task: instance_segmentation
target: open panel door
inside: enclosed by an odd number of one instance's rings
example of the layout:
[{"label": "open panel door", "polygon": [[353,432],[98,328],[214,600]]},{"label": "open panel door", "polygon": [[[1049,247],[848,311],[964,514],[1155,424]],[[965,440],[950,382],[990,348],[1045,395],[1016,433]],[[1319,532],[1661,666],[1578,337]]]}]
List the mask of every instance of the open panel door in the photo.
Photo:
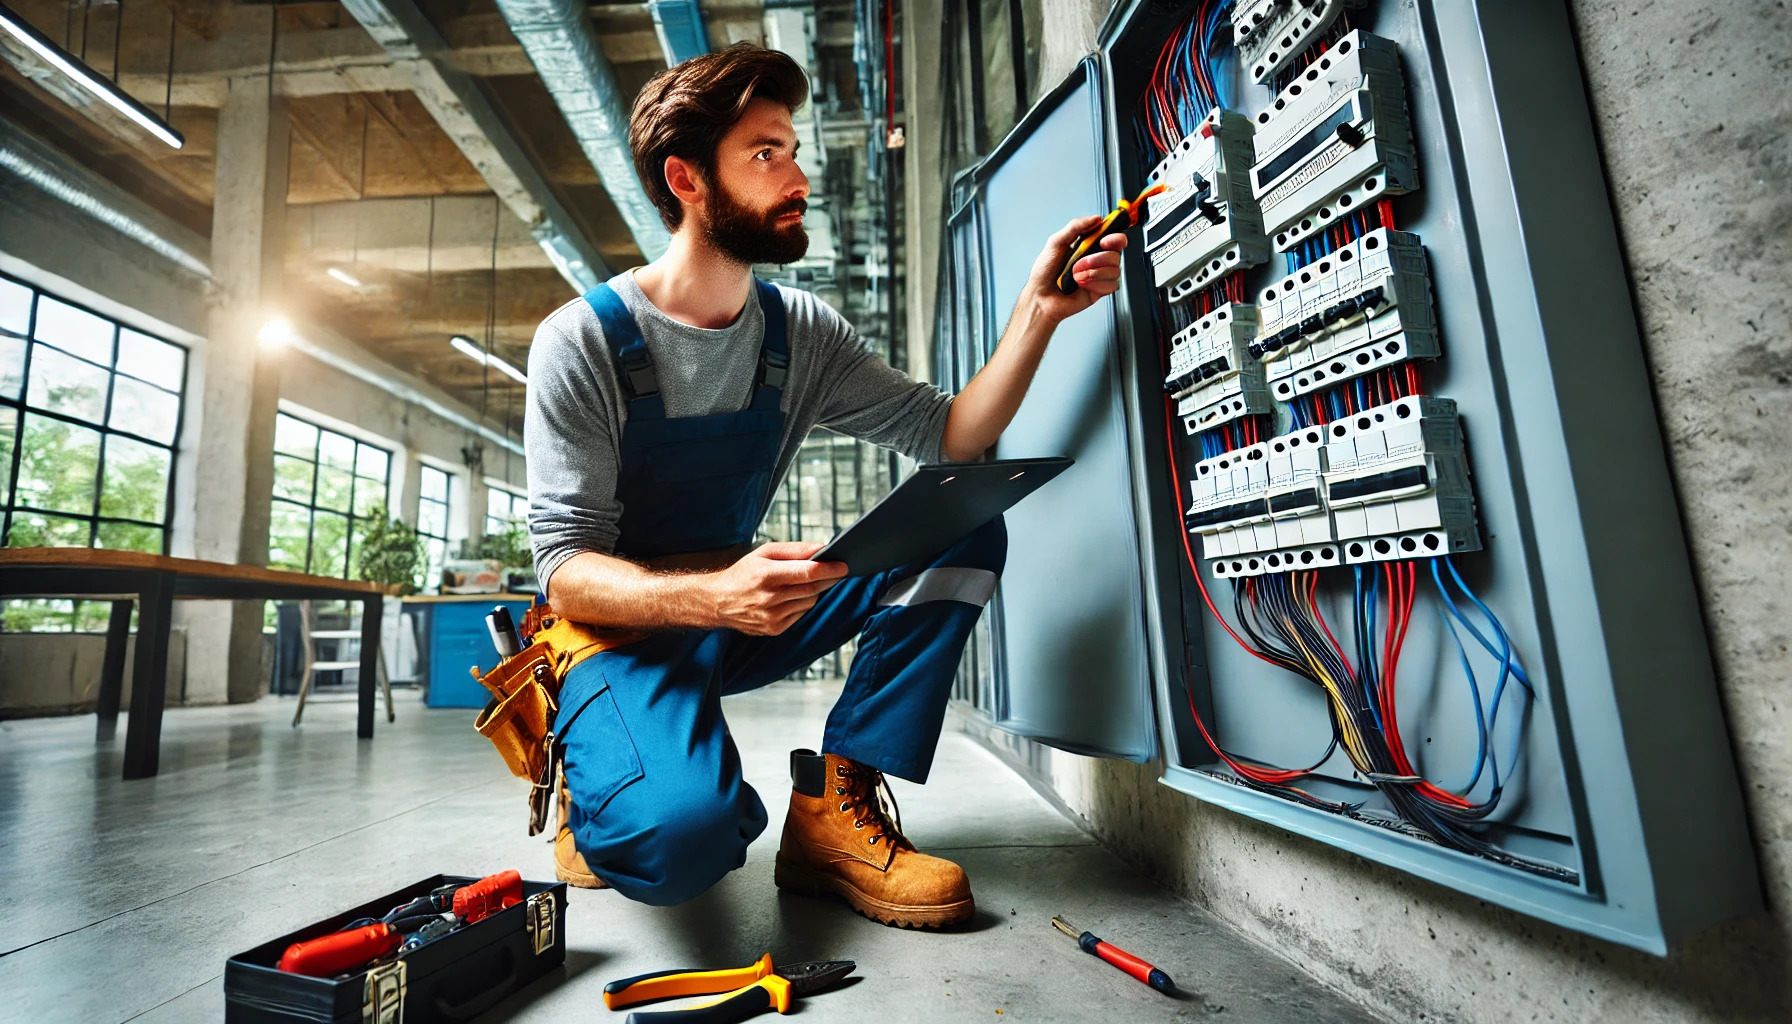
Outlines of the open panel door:
[{"label": "open panel door", "polygon": [[[1074,752],[1142,761],[1153,755],[1155,737],[1137,529],[1112,301],[1105,300],[1059,326],[1024,403],[996,449],[998,457],[1070,456],[1076,465],[1008,513],[1009,553],[995,614],[998,681],[992,717],[1007,730]],[[1038,105],[970,176],[984,287],[968,291],[982,294],[987,338],[997,337],[1047,236],[1076,216],[1103,212],[1111,206],[1106,177],[1103,103],[1098,65],[1090,58]]]}]

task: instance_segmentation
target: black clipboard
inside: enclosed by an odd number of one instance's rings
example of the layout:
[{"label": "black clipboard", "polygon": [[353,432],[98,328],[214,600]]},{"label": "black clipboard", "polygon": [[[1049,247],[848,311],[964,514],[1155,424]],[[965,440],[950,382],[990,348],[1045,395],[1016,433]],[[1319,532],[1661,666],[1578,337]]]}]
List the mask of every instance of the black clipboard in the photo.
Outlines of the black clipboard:
[{"label": "black clipboard", "polygon": [[818,562],[846,562],[851,576],[870,575],[937,554],[1011,507],[1071,466],[1074,460],[1065,456],[923,466],[813,557]]}]

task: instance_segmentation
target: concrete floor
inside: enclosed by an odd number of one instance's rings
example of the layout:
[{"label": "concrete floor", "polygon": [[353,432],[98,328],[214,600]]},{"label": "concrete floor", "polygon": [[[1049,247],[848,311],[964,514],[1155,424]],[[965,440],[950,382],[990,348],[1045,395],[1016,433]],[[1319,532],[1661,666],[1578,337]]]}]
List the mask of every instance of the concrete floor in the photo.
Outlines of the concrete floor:
[{"label": "concrete floor", "polygon": [[[551,848],[525,836],[524,784],[509,775],[463,711],[429,710],[401,696],[399,720],[366,744],[354,740],[352,703],[312,703],[300,730],[290,728],[291,701],[271,698],[250,705],[172,710],[165,719],[159,777],[127,784],[120,781],[121,740],[95,746],[92,717],[0,722],[0,992],[7,992],[5,1019],[25,1021],[218,1021],[223,1011],[222,970],[228,955],[435,872],[479,875],[514,866],[529,878],[552,878]],[[770,872],[783,812],[787,747],[815,741],[835,687],[786,683],[726,702],[749,776],[759,787],[774,818],[742,869],[692,903],[668,910],[632,904],[611,892],[571,891],[567,966],[499,1005],[485,1021],[617,1020],[599,1000],[606,980],[674,966],[744,964],[771,950],[775,959],[853,958],[864,980],[801,1003],[812,1020],[1140,1021],[1367,1022],[1374,1019],[1227,927],[1136,874],[1065,819],[984,748],[949,727],[929,786],[896,785],[909,834],[921,847],[959,860],[972,878],[980,910],[971,928],[954,934],[925,934],[880,927],[834,904],[778,894]],[[1154,961],[1190,992],[1167,999],[1087,956],[1048,926],[1054,912]]]}]

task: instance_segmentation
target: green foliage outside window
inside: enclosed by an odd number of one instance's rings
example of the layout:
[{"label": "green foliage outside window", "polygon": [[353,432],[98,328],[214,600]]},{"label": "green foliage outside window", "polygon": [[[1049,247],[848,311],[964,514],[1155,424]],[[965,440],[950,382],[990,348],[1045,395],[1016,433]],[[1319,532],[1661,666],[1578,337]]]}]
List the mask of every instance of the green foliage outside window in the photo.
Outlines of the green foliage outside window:
[{"label": "green foliage outside window", "polygon": [[498,561],[504,567],[525,567],[532,564],[533,557],[525,524],[512,519],[501,532],[487,534],[479,539],[476,557]]}]

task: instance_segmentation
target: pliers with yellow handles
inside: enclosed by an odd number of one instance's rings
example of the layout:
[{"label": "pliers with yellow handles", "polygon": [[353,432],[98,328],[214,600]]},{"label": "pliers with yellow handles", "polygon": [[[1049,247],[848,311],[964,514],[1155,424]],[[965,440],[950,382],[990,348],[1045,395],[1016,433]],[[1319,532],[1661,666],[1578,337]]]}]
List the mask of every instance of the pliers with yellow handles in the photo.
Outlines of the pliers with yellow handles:
[{"label": "pliers with yellow handles", "polygon": [[720,999],[684,1009],[630,1014],[625,1024],[734,1024],[772,1008],[783,1014],[790,1012],[792,998],[829,988],[851,974],[857,963],[849,960],[810,961],[775,968],[769,952],[753,964],[742,968],[704,971],[687,969],[656,972],[607,983],[603,996],[606,1006],[614,1010],[644,1002],[725,992]]}]

